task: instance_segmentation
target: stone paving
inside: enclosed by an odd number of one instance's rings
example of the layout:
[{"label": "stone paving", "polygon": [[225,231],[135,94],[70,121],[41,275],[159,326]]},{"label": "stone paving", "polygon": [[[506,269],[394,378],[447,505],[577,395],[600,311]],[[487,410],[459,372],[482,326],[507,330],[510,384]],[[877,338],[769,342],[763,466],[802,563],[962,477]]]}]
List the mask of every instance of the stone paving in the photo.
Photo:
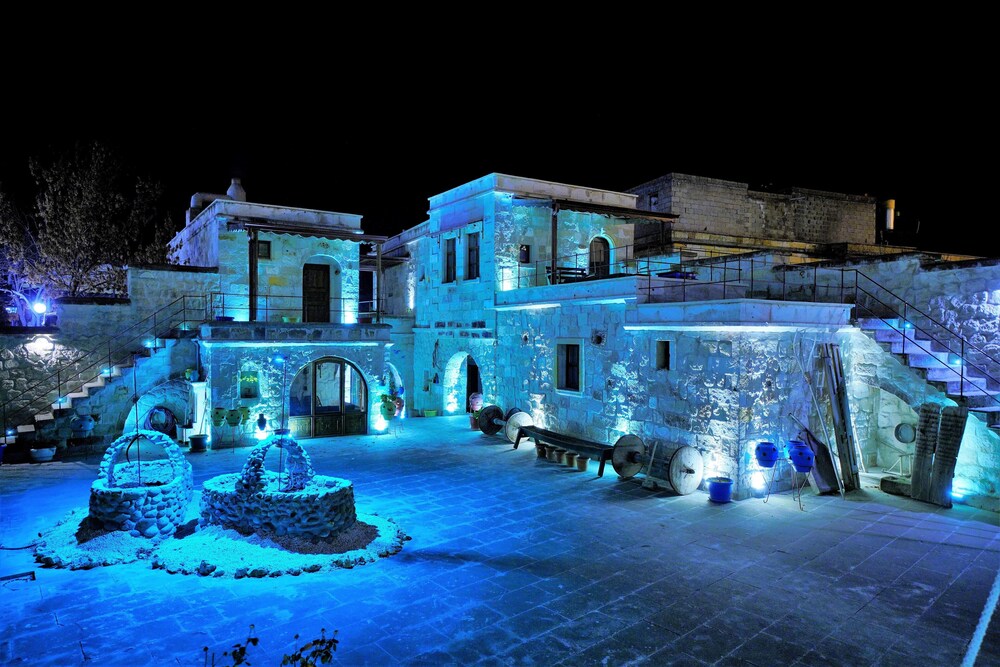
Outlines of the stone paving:
[{"label": "stone paving", "polygon": [[[37,579],[0,582],[0,665],[206,665],[205,645],[225,665],[222,652],[245,637],[251,623],[261,643],[247,654],[253,665],[280,665],[281,656],[327,629],[339,631],[335,664],[354,665],[960,665],[1000,565],[999,516],[959,505],[950,511],[866,489],[847,498],[806,496],[804,513],[788,494],[721,505],[711,503],[703,491],[685,497],[641,488],[641,479],[619,480],[612,471],[601,478],[537,459],[531,446],[514,451],[506,440],[470,431],[465,416],[408,420],[401,434],[303,441],[318,473],[353,479],[358,511],[392,517],[412,538],[399,554],[362,567],[271,579],[226,580],[167,574],[140,563],[79,571],[36,568],[28,550],[9,550],[27,544],[72,509],[85,505],[98,460],[0,467],[0,576],[34,570]],[[187,455],[195,470],[195,489],[208,477],[241,469],[250,448]],[[1000,665],[1000,619],[993,618],[976,665]]]}]

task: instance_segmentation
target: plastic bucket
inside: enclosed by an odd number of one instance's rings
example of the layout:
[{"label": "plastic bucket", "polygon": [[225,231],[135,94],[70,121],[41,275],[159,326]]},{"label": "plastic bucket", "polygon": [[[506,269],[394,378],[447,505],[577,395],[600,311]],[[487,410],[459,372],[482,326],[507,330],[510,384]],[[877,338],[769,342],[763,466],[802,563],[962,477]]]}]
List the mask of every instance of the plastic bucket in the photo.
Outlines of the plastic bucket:
[{"label": "plastic bucket", "polygon": [[713,477],[707,479],[710,501],[718,503],[726,503],[731,502],[733,479],[726,477]]}]

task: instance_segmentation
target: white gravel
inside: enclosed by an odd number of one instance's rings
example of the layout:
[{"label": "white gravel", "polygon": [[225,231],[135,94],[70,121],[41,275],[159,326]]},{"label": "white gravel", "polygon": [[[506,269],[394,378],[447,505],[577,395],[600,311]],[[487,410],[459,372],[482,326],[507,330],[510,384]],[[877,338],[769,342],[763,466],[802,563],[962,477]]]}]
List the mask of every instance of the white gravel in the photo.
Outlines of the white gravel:
[{"label": "white gravel", "polygon": [[338,568],[353,568],[398,553],[408,538],[390,518],[358,513],[357,523],[330,539],[314,541],[301,538],[253,535],[245,536],[236,531],[215,526],[197,527],[199,501],[197,492],[189,507],[186,522],[173,537],[159,542],[131,536],[123,531],[109,532],[88,527],[86,508],[75,509],[51,530],[45,533],[35,549],[35,560],[48,566],[75,569],[85,569],[151,559],[153,567],[176,573],[235,578],[257,578],[299,574]]}]

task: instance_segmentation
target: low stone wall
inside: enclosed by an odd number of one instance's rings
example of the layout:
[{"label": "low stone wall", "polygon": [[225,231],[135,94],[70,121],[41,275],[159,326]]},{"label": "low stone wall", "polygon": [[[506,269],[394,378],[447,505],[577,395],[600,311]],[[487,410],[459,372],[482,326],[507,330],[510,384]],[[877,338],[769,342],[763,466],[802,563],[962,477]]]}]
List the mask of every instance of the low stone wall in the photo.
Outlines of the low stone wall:
[{"label": "low stone wall", "polygon": [[[217,476],[204,482],[201,504],[203,524],[217,524],[246,534],[255,533],[296,536],[317,539],[329,538],[354,525],[357,519],[352,484],[349,480],[331,477],[315,476],[307,454],[290,436],[278,435],[262,443],[252,451],[242,473]],[[287,468],[282,474],[263,470],[263,462],[268,449],[275,444],[288,454]]]}]

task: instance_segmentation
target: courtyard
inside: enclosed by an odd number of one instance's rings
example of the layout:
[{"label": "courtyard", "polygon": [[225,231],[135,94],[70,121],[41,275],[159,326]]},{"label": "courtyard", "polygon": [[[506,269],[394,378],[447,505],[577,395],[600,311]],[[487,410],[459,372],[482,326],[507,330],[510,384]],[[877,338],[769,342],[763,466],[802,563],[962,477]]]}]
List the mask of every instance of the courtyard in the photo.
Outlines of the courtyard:
[{"label": "courtyard", "polygon": [[[72,510],[85,505],[101,452],[79,461],[0,466],[0,575],[35,574],[4,580],[0,609],[0,665],[206,665],[232,663],[222,653],[253,632],[260,642],[246,653],[252,665],[280,665],[282,656],[326,631],[339,639],[334,665],[868,665],[961,665],[1000,567],[1000,528],[997,514],[958,505],[949,510],[865,488],[846,497],[805,495],[803,512],[789,493],[714,505],[703,490],[687,496],[642,488],[642,477],[620,481],[610,467],[604,477],[539,459],[530,445],[514,450],[507,440],[470,430],[464,416],[409,419],[397,434],[302,440],[318,473],[351,479],[359,512],[392,518],[410,538],[399,553],[362,566],[271,578],[228,579],[175,574],[151,569],[148,561],[77,571],[39,567],[25,547]],[[207,478],[241,469],[249,447],[186,455],[194,469],[196,491]],[[978,654],[977,665],[1000,664],[1000,620],[994,616]]]}]

